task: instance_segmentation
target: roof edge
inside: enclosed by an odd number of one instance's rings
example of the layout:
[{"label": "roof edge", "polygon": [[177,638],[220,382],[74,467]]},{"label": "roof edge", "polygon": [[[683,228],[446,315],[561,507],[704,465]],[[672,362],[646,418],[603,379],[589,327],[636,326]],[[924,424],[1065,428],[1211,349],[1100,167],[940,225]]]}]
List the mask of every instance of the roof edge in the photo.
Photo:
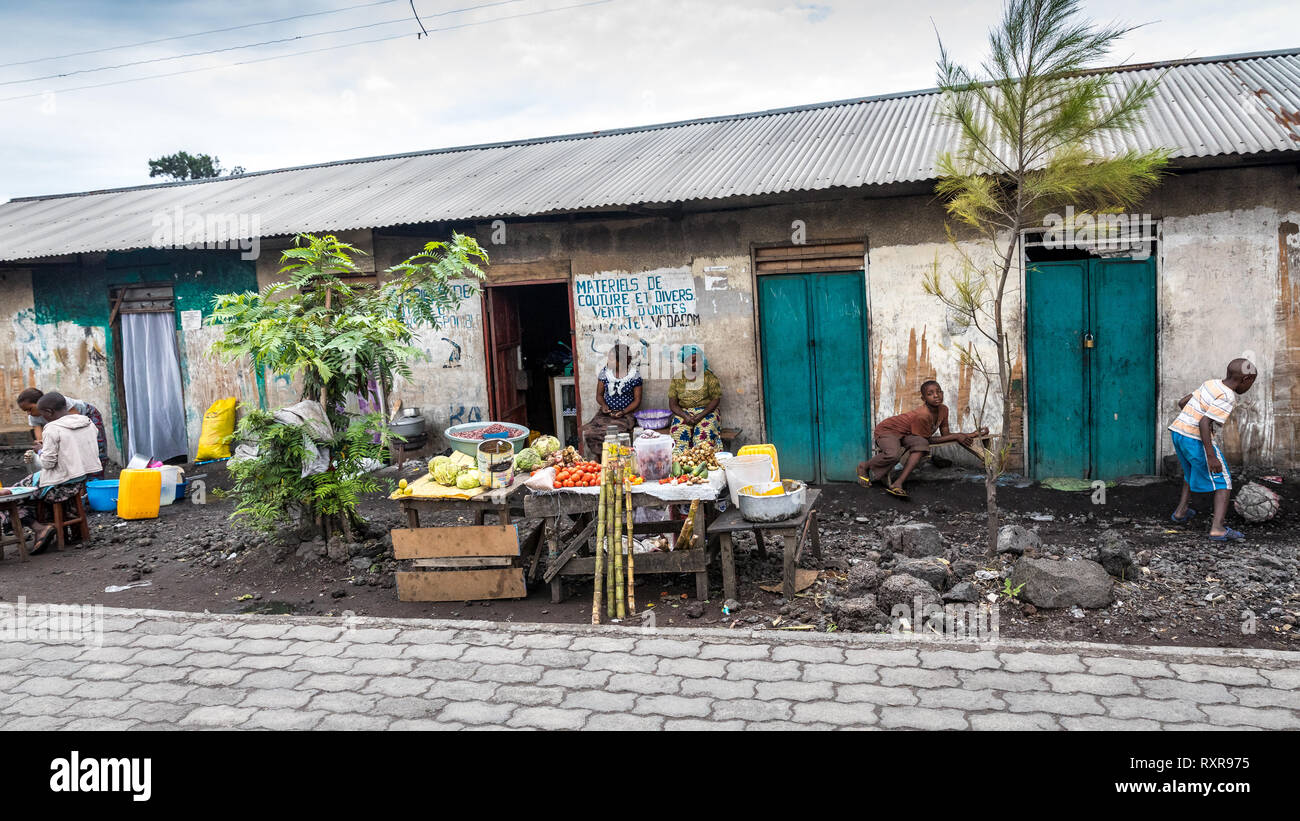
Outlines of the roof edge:
[{"label": "roof edge", "polygon": [[[241,175],[180,181],[26,197],[12,198],[8,203],[26,203],[77,197],[220,183],[247,178],[295,171],[426,156],[577,140],[662,130],[687,126],[748,119],[805,111],[935,94],[940,93],[937,87],[739,113],[645,125],[458,146],[355,158],[250,172]],[[1078,74],[1087,75],[1168,68],[1186,65],[1205,64],[1285,56],[1300,55],[1300,47],[1284,49],[1154,62],[1124,64],[1085,70]]]}]

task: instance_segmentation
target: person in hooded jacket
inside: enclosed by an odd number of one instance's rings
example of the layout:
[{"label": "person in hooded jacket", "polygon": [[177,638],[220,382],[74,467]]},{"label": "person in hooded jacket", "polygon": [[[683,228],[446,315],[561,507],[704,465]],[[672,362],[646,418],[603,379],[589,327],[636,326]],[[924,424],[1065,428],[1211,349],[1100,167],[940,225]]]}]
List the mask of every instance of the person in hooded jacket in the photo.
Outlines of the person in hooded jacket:
[{"label": "person in hooded jacket", "polygon": [[[39,488],[32,498],[52,503],[65,501],[82,492],[86,479],[102,475],[96,427],[87,416],[72,412],[65,397],[55,391],[43,395],[38,404],[38,410],[47,422],[43,432],[43,445],[38,457],[40,470],[15,485]],[[33,529],[35,543],[31,553],[35,554],[44,551],[57,535],[53,525],[36,523],[34,504],[29,502],[20,506],[19,515],[24,526]],[[0,495],[12,495],[12,489],[0,489]],[[8,514],[0,514],[6,522]]]}]

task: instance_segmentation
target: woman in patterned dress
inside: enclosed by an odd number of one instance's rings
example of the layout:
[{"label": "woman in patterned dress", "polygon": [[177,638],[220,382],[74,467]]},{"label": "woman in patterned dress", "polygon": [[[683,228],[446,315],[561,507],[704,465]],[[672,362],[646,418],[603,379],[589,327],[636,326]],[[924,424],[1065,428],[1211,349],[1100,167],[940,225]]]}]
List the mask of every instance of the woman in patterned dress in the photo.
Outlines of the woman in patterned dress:
[{"label": "woman in patterned dress", "polygon": [[622,432],[631,433],[635,425],[634,412],[640,407],[642,392],[642,379],[636,367],[632,365],[630,350],[626,345],[618,343],[609,351],[607,364],[598,371],[596,397],[600,409],[584,427],[583,439],[587,454],[598,460],[607,427],[616,427]]},{"label": "woman in patterned dress", "polygon": [[670,435],[675,439],[674,448],[679,451],[706,442],[718,449],[722,448],[720,415],[717,411],[722,394],[719,380],[708,367],[707,359],[699,345],[688,344],[682,347],[679,359],[683,364],[683,375],[671,380],[669,390],[669,406],[673,414]]}]

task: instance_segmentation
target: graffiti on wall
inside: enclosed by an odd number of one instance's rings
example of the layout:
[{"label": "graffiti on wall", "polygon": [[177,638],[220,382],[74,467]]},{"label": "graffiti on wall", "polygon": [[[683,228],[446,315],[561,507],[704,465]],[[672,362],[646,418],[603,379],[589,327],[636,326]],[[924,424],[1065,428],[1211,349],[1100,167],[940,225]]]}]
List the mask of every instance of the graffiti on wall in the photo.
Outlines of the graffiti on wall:
[{"label": "graffiti on wall", "polygon": [[450,406],[450,426],[462,424],[482,421],[483,417],[481,406],[468,406],[460,405],[458,406]]}]

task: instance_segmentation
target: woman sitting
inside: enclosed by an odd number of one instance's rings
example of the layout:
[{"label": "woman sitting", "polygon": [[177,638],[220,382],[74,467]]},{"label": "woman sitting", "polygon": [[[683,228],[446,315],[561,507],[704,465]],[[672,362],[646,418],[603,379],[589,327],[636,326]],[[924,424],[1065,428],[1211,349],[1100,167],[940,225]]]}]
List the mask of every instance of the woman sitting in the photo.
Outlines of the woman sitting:
[{"label": "woman sitting", "polygon": [[673,414],[670,435],[675,439],[674,448],[679,451],[706,442],[721,450],[721,420],[717,411],[722,395],[719,379],[708,369],[707,359],[699,345],[684,345],[678,358],[683,364],[683,374],[671,380],[669,390],[669,407]]},{"label": "woman sitting", "polygon": [[[52,503],[63,502],[82,492],[84,482],[89,476],[102,473],[102,465],[98,457],[94,426],[87,417],[72,412],[65,398],[60,393],[52,392],[42,396],[36,405],[45,420],[43,446],[38,458],[41,470],[19,482],[16,486],[40,488],[33,498]],[[34,505],[29,502],[19,506],[19,515],[23,525],[32,529],[35,537],[34,554],[45,550],[57,534],[52,525],[35,523]],[[0,488],[0,495],[12,495],[12,490]]]},{"label": "woman sitting", "polygon": [[616,427],[621,432],[630,433],[635,425],[633,413],[640,407],[642,392],[642,380],[637,369],[631,363],[630,349],[620,342],[611,348],[606,365],[599,370],[597,377],[596,398],[600,409],[584,427],[583,438],[586,451],[592,458],[599,459],[601,446],[608,427]]},{"label": "woman sitting", "polygon": [[[18,405],[28,416],[28,422],[33,428],[36,450],[41,450],[43,442],[43,430],[48,421],[40,413],[37,407],[39,402],[44,395],[40,389],[28,388],[21,392],[17,398]],[[88,402],[64,397],[69,409],[73,413],[86,417],[96,427],[99,460],[102,465],[107,463],[107,439],[102,414]],[[103,478],[102,469],[97,476],[90,478]]]}]

